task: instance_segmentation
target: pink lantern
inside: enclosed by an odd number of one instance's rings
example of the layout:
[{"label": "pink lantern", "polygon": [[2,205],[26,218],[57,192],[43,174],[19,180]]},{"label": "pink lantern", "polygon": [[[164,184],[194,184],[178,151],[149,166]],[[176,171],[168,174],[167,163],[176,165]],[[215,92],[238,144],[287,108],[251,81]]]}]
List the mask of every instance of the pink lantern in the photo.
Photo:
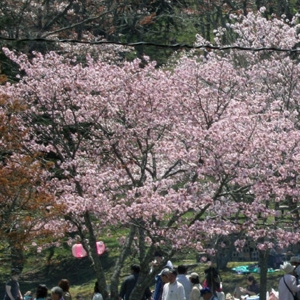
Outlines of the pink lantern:
[{"label": "pink lantern", "polygon": [[78,243],[72,246],[72,252],[73,256],[77,258],[81,258],[87,256],[87,253],[85,249],[84,249],[82,244]]},{"label": "pink lantern", "polygon": [[98,255],[102,255],[105,251],[105,245],[103,241],[98,241],[97,243],[96,241],[97,251]]},{"label": "pink lantern", "polygon": [[[72,246],[72,255],[77,258],[82,258],[87,256],[88,255],[85,249],[84,249],[82,244],[78,243]],[[105,245],[103,241],[98,241],[97,243],[96,241],[97,253],[98,255],[102,255],[105,251],[106,250]]]}]

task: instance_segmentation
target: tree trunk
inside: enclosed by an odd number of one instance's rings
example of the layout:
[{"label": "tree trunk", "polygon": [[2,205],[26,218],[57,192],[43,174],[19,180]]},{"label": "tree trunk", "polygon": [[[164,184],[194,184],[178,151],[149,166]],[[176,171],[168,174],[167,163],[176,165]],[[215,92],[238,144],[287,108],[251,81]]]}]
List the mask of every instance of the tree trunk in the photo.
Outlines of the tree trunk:
[{"label": "tree trunk", "polygon": [[268,259],[270,250],[269,249],[264,251],[259,250],[259,257],[260,275],[260,300],[266,300],[267,286],[267,281],[268,263]]},{"label": "tree trunk", "polygon": [[111,282],[110,291],[111,300],[118,300],[119,298],[118,293],[119,279],[121,270],[124,264],[125,259],[128,257],[133,240],[134,237],[136,232],[136,228],[135,226],[131,226],[130,231],[126,239],[125,243],[119,256],[116,262],[113,273],[111,278]]},{"label": "tree trunk", "polygon": [[106,281],[105,273],[101,263],[98,256],[96,243],[97,241],[95,236],[90,218],[90,216],[89,212],[86,212],[84,216],[85,223],[87,227],[89,234],[89,238],[88,240],[90,248],[90,252],[89,254],[93,262],[94,269],[96,273],[96,277],[98,282],[98,286],[102,295],[104,300],[110,299],[109,298],[108,291]]},{"label": "tree trunk", "polygon": [[22,247],[19,246],[17,242],[14,242],[10,244],[11,250],[11,265],[12,269],[17,269],[21,272],[22,272],[24,265],[24,255]]}]

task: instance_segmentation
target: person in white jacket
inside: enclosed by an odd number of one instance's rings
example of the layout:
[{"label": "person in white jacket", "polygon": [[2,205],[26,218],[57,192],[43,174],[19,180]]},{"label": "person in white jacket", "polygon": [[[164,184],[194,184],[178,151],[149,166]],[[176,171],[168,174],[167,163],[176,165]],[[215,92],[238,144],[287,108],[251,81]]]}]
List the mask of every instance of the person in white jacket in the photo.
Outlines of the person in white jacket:
[{"label": "person in white jacket", "polygon": [[281,268],[285,273],[285,275],[280,279],[279,284],[278,290],[279,292],[279,300],[294,300],[294,296],[299,290],[300,292],[300,285],[297,285],[297,283],[294,270],[294,266],[292,266],[289,262],[285,262],[282,266],[281,264]]},{"label": "person in white jacket", "polygon": [[188,269],[186,265],[179,265],[177,268],[178,275],[177,276],[177,281],[183,285],[184,287],[186,299],[189,299],[190,297],[190,293],[192,289],[192,285],[187,274]]},{"label": "person in white jacket", "polygon": [[187,300],[185,296],[185,293],[183,285],[176,280],[177,275],[177,271],[174,269],[172,269],[168,275],[169,281],[169,282],[164,285],[163,290],[162,296],[162,300]]}]

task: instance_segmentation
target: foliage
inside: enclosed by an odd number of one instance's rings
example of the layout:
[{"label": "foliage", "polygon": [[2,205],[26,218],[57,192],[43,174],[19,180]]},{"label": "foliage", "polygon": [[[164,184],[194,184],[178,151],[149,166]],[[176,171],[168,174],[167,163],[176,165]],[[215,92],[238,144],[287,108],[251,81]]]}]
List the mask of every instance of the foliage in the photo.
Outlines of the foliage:
[{"label": "foliage", "polygon": [[[116,66],[87,56],[84,64],[53,52],[43,55],[35,52],[31,59],[24,55],[17,55],[6,49],[5,53],[27,74],[17,84],[2,86],[1,91],[10,100],[16,98],[25,108],[16,114],[19,128],[26,128],[26,138],[22,138],[22,147],[33,153],[43,153],[42,160],[51,162],[55,166],[47,173],[49,189],[59,207],[64,206],[63,217],[50,207],[50,212],[57,216],[56,222],[47,224],[49,230],[56,232],[63,225],[71,235],[69,243],[79,239],[90,254],[104,298],[108,298],[107,277],[96,253],[95,242],[99,237],[110,234],[110,230],[125,232],[124,237],[120,238],[119,254],[110,282],[112,299],[117,298],[120,274],[128,257],[134,254],[144,270],[131,298],[137,300],[143,289],[152,282],[154,273],[150,273],[150,263],[156,250],[162,251],[166,260],[182,249],[189,248],[215,255],[218,249],[226,247],[223,237],[236,234],[235,247],[240,250],[250,238],[263,254],[276,245],[282,248],[299,240],[297,210],[280,215],[279,204],[286,204],[295,208],[299,200],[298,176],[299,170],[299,107],[298,103],[300,70],[297,61],[287,53],[246,52],[234,51],[207,52],[199,56],[183,55],[171,70],[157,69],[155,64],[146,58],[147,64],[141,69],[139,59]],[[236,36],[235,45],[242,46],[292,48],[299,40],[297,19],[290,21],[264,18],[262,9],[258,14],[236,16],[230,30]],[[215,43],[221,44],[225,28],[216,32]],[[216,237],[220,237],[218,247],[209,243]],[[209,43],[203,37],[197,36],[197,43]]]},{"label": "foliage", "polygon": [[[54,49],[61,53],[75,52],[84,56],[84,52],[90,51],[95,56],[105,56],[116,61],[125,57],[131,57],[133,53],[132,49],[116,46],[100,45],[96,47],[87,47],[80,43],[103,41],[132,43],[142,41],[166,44],[185,43],[192,44],[195,39],[193,33],[198,32],[210,42],[213,38],[212,32],[220,27],[224,27],[229,21],[230,14],[234,13],[245,16],[248,12],[259,10],[262,6],[266,7],[265,16],[275,15],[279,17],[286,15],[290,20],[294,11],[298,12],[298,1],[292,1],[284,2],[280,0],[272,1],[263,0],[255,1],[251,0],[211,1],[203,0],[157,1],[141,0],[103,1],[87,0],[68,0],[40,1],[36,0],[26,1],[2,0],[0,4],[0,29],[2,46],[10,46],[24,53],[35,51],[46,53]],[[161,65],[167,62],[168,58],[174,50],[157,48],[155,52],[151,47],[137,46],[135,55],[141,58],[145,55],[149,56]],[[65,40],[78,40],[76,45],[70,43],[54,41]],[[119,53],[118,57],[114,57],[111,53]],[[49,37],[53,42],[44,42]]]},{"label": "foliage", "polygon": [[[18,100],[2,93],[0,100],[0,128],[1,144],[0,153],[1,157],[0,170],[0,179],[1,183],[0,196],[0,219],[2,242],[3,245],[8,245],[12,259],[12,267],[17,267],[22,269],[24,263],[22,254],[25,246],[37,239],[46,241],[52,233],[47,228],[47,223],[61,211],[62,207],[55,204],[48,190],[47,164],[42,164],[38,161],[39,153],[34,151],[29,153],[24,150],[22,144],[28,133],[26,129],[21,129],[18,124],[18,114],[26,109],[25,104]],[[51,206],[52,212],[49,211]]]}]

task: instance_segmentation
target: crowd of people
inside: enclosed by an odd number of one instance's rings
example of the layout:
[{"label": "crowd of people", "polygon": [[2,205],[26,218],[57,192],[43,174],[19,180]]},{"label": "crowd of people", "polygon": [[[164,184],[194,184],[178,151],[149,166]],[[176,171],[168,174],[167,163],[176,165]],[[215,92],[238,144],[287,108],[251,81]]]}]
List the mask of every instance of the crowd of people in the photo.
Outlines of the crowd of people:
[{"label": "crowd of people", "polygon": [[[278,285],[278,292],[273,289],[269,295],[269,300],[300,300],[300,256],[292,256],[289,261],[284,262],[280,267],[281,270],[284,271],[284,275],[280,279]],[[244,299],[245,295],[250,296],[259,295],[260,290],[258,284],[253,276],[249,275],[247,279],[248,284],[246,288],[241,287],[237,287],[235,291],[235,298]]]},{"label": "crowd of people", "polygon": [[[205,270],[205,279],[201,284],[199,274],[195,272],[187,274],[188,268],[184,265],[180,265],[175,269],[170,260],[166,264],[163,268],[155,277],[155,283],[154,290],[146,289],[144,293],[144,300],[199,300],[201,295],[204,300],[226,300],[220,297],[222,290],[220,286],[220,279],[214,268],[211,267]],[[19,284],[19,279],[20,271],[14,269],[11,273],[11,278],[6,282],[5,289],[5,295],[4,300],[72,300],[69,281],[66,279],[61,279],[56,286],[50,289],[44,284],[39,284],[35,292],[28,291],[22,296]],[[119,300],[128,300],[137,282],[140,271],[140,265],[133,264],[131,267],[131,273],[123,282],[120,288],[119,295]],[[103,300],[96,281],[94,288],[92,300]],[[157,254],[152,266],[151,272],[154,272],[155,266],[161,263],[162,257]],[[77,300],[82,300],[79,294],[76,297]]]},{"label": "crowd of people", "polygon": [[[159,272],[156,277],[156,282],[154,292],[147,288],[143,297],[144,300],[199,300],[201,295],[204,300],[214,300],[218,299],[221,300],[226,298],[217,298],[217,290],[220,294],[222,293],[220,286],[216,287],[212,285],[208,286],[210,281],[206,278],[202,286],[198,273],[194,272],[187,276],[187,267],[184,265],[179,265],[177,269],[168,267],[167,266]],[[119,300],[128,300],[134,288],[137,281],[140,268],[138,265],[132,265],[131,270],[132,274],[126,278],[122,284],[119,295]]]},{"label": "crowd of people", "polygon": [[[49,290],[45,284],[39,284],[34,294],[30,291],[27,291],[23,296],[20,289],[19,283],[19,279],[20,271],[14,268],[11,273],[10,279],[6,282],[5,287],[5,293],[4,300],[73,300],[70,291],[70,285],[68,279],[63,279],[59,281],[57,286],[54,287]],[[77,295],[75,300],[82,300],[82,295]],[[101,298],[97,297],[92,300],[103,300],[101,295]],[[94,296],[97,294],[94,292]]]},{"label": "crowd of people", "polygon": [[[175,269],[169,260],[163,268],[155,277],[155,284],[153,292],[148,288],[145,290],[143,300],[197,300],[201,298],[204,300],[225,300],[225,295],[222,289],[222,281],[220,275],[214,267],[211,266],[204,270],[204,279],[201,283],[199,274],[195,272],[187,274],[188,268],[184,265],[180,265]],[[45,284],[39,284],[33,296],[31,291],[26,292],[23,298],[18,281],[20,272],[17,270],[12,270],[11,277],[6,283],[4,300],[72,300],[69,281],[65,279],[60,280],[57,286],[54,287],[49,290]],[[288,262],[284,262],[281,268],[285,273],[279,281],[278,294],[270,294],[270,300],[296,300],[300,299],[300,257],[294,256]],[[131,273],[122,283],[119,294],[119,300],[128,300],[138,280],[140,269],[139,265],[133,264],[131,267]],[[247,275],[247,287],[237,287],[234,293],[233,299],[242,300],[247,296],[259,295],[260,289],[258,283],[252,275]],[[104,300],[99,290],[96,282],[94,288],[92,300]],[[153,273],[155,264],[160,264],[162,260],[162,256],[157,256],[153,262],[153,267],[151,270]],[[77,294],[76,299],[81,300],[82,296]]]},{"label": "crowd of people", "polygon": [[[147,287],[143,296],[143,300],[199,300],[201,296],[203,300],[225,300],[225,296],[222,290],[221,279],[219,274],[214,267],[211,266],[206,269],[204,273],[204,278],[203,282],[200,282],[200,277],[198,273],[194,272],[188,275],[188,267],[185,265],[180,265],[175,269],[171,261],[167,261],[165,266],[163,268],[155,277],[155,284],[153,292]],[[119,300],[128,300],[137,282],[140,271],[140,265],[131,265],[131,275],[126,278],[122,283],[119,295]],[[155,253],[155,258],[152,264],[150,272],[153,272],[156,266],[161,264],[163,257],[159,253]]]},{"label": "crowd of people", "polygon": [[[212,266],[205,270],[205,280],[200,284],[200,278],[198,273],[194,272],[188,275],[187,273],[188,269],[186,265],[180,265],[175,269],[170,261],[168,261],[164,267],[155,277],[155,287],[153,291],[147,288],[144,294],[144,300],[198,300],[202,296],[203,300],[225,300],[220,283],[221,283],[220,276]],[[6,282],[5,289],[5,295],[4,300],[72,300],[69,281],[65,279],[60,280],[58,285],[49,290],[45,284],[39,284],[35,292],[28,291],[22,296],[18,280],[20,273],[18,270],[12,270],[10,279]],[[119,300],[128,300],[137,282],[140,271],[140,265],[133,264],[131,267],[131,273],[123,282],[120,289],[119,296]],[[104,300],[99,290],[97,282],[96,281],[94,288],[92,300]],[[153,262],[153,267],[161,262],[162,258],[158,254]],[[77,295],[75,299],[82,300],[82,296]]]}]

